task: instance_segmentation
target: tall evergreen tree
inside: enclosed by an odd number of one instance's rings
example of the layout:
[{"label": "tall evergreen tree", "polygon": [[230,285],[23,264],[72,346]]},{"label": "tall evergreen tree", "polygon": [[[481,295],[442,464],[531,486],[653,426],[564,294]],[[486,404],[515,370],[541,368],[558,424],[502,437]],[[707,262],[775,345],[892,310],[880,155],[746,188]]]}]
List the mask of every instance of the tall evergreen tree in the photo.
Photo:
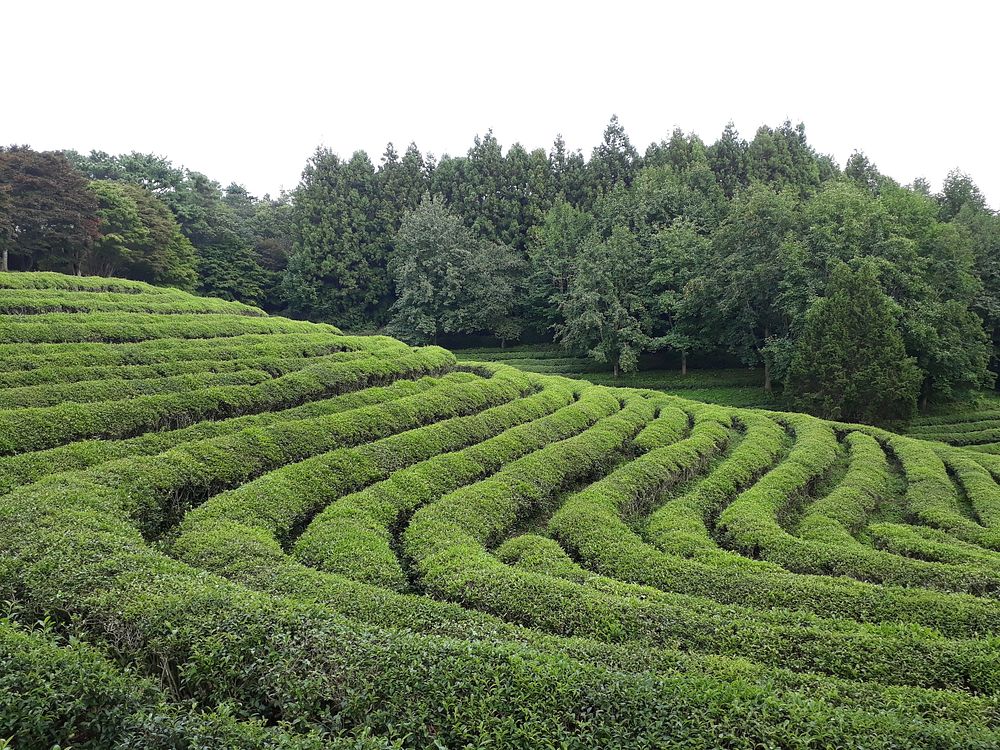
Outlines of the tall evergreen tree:
[{"label": "tall evergreen tree", "polygon": [[505,176],[512,201],[509,205],[510,223],[506,243],[518,251],[525,252],[528,242],[528,235],[532,227],[538,224],[552,203],[554,196],[554,186],[547,158],[543,150],[537,149],[529,153],[519,144],[515,143],[508,152],[505,158]]},{"label": "tall evergreen tree", "polygon": [[585,209],[589,208],[590,203],[591,187],[588,182],[589,176],[585,158],[580,150],[569,151],[561,134],[556,137],[549,154],[549,161],[553,184],[553,195],[560,195],[572,206]]},{"label": "tall evergreen tree", "polygon": [[765,182],[777,189],[791,188],[804,197],[820,185],[825,167],[821,159],[807,141],[803,123],[793,126],[790,121],[786,121],[776,128],[761,125],[748,148],[749,178]]},{"label": "tall evergreen tree", "polygon": [[878,195],[882,185],[886,179],[864,153],[856,150],[849,157],[844,170],[845,177],[873,195]]},{"label": "tall evergreen tree", "polygon": [[605,130],[602,141],[593,151],[591,159],[587,166],[593,193],[599,195],[608,193],[619,183],[627,187],[631,185],[640,165],[639,154],[629,139],[617,116],[613,114]]},{"label": "tall evergreen tree", "polygon": [[382,232],[391,235],[398,231],[404,215],[418,206],[422,197],[430,188],[426,170],[426,163],[415,143],[410,143],[402,157],[398,155],[392,143],[388,143],[376,175],[376,181],[379,197],[379,220]]},{"label": "tall evergreen tree", "polygon": [[880,288],[874,263],[862,263],[855,271],[839,261],[834,267],[825,296],[816,300],[808,311],[804,331],[795,346],[795,352],[789,372],[788,389],[798,407],[823,417],[854,422],[880,422],[909,416],[914,411],[921,375],[915,361],[907,355],[897,319],[900,311]]},{"label": "tall evergreen tree", "polygon": [[11,185],[0,183],[0,270],[4,271],[8,270],[8,260],[14,238],[14,228],[12,210]]},{"label": "tall evergreen tree", "polygon": [[727,198],[733,198],[736,193],[749,185],[749,152],[747,142],[740,137],[734,123],[730,121],[717,141],[705,150],[708,163]]},{"label": "tall evergreen tree", "polygon": [[685,135],[681,128],[674,128],[669,140],[651,144],[647,149],[642,162],[643,167],[655,166],[660,167],[669,166],[680,173],[689,167],[696,158],[705,159],[706,155],[706,149],[704,144],[696,134]]},{"label": "tall evergreen tree", "polygon": [[561,320],[561,309],[575,271],[576,255],[593,226],[593,216],[573,206],[561,196],[545,214],[542,222],[531,230],[528,251],[530,274],[528,285],[528,301],[531,319],[540,333],[546,333]]},{"label": "tall evergreen tree", "polygon": [[392,144],[388,143],[375,177],[377,196],[375,223],[377,230],[376,240],[381,244],[376,254],[385,259],[388,282],[385,292],[385,299],[378,307],[387,309],[392,305],[396,297],[388,267],[396,253],[396,237],[406,213],[416,208],[430,187],[428,165],[415,143],[410,143],[401,158]]},{"label": "tall evergreen tree", "polygon": [[986,209],[986,201],[978,187],[973,181],[969,175],[955,168],[948,173],[944,181],[942,191],[938,197],[938,201],[940,205],[940,216],[943,221],[950,221],[958,215],[964,206],[968,206],[973,210],[980,211]]},{"label": "tall evergreen tree", "polygon": [[173,207],[182,231],[196,249],[198,268],[198,291],[203,294],[260,305],[264,300],[265,274],[256,259],[247,237],[241,230],[239,218],[232,205],[223,200],[225,193],[219,184],[202,173],[187,171],[184,179],[177,190],[167,193],[165,197]]},{"label": "tall evergreen tree", "polygon": [[374,168],[364,152],[358,152],[346,163],[330,151],[320,148],[308,162],[296,194],[294,243],[285,278],[284,286],[291,309],[297,313],[337,323],[349,328],[361,327],[382,320],[389,287],[387,265],[376,216],[378,201]]}]

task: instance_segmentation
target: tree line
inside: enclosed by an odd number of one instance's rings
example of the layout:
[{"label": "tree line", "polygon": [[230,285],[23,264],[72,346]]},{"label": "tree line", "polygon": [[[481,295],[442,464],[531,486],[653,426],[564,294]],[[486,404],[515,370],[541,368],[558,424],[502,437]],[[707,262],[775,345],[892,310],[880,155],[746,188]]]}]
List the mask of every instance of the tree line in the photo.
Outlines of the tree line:
[{"label": "tree line", "polygon": [[382,328],[416,344],[465,335],[493,335],[502,342],[551,339],[608,364],[615,372],[635,370],[643,353],[668,352],[686,369],[688,362],[721,355],[761,370],[764,388],[780,383],[800,407],[841,419],[879,420],[907,415],[920,403],[950,400],[993,383],[990,367],[1000,335],[1000,221],[969,176],[954,170],[936,195],[922,179],[901,187],[857,151],[843,167],[808,144],[803,125],[763,126],[747,141],[730,124],[711,145],[678,129],[640,154],[615,116],[588,158],[558,137],[548,151],[513,145],[505,151],[491,132],[476,138],[466,155],[436,158],[411,144],[401,155],[390,143],[377,166],[362,150],[345,159],[322,147],[309,159],[295,192],[257,199],[236,183],[224,188],[209,178],[149,154],[39,153],[20,146],[0,151],[0,242],[8,266],[118,275],[185,288],[360,330]]}]

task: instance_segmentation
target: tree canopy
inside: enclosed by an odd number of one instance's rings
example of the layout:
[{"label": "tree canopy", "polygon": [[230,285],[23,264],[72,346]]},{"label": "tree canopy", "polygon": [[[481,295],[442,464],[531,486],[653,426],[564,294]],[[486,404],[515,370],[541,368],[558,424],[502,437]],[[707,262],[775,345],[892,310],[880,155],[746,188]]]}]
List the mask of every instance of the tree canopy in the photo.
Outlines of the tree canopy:
[{"label": "tree canopy", "polygon": [[558,135],[548,150],[503,143],[488,129],[464,153],[435,156],[410,143],[401,154],[391,142],[376,163],[361,150],[346,158],[320,147],[309,159],[295,191],[259,198],[235,182],[226,186],[155,154],[56,153],[15,146],[0,150],[0,248],[5,268],[114,274],[191,289],[357,330],[391,329],[406,340],[429,341],[442,336],[492,336],[500,340],[556,341],[617,371],[634,369],[644,355],[656,355],[684,367],[703,357],[759,369],[765,389],[788,385],[817,301],[830,296],[833,274],[871,268],[891,305],[907,357],[917,362],[920,404],[960,398],[992,383],[1000,340],[1000,219],[969,175],[953,169],[936,195],[924,179],[904,187],[889,177],[861,150],[850,155],[843,167],[811,146],[801,122],[761,126],[747,141],[730,122],[713,142],[678,128],[640,152],[613,115],[589,158]]}]

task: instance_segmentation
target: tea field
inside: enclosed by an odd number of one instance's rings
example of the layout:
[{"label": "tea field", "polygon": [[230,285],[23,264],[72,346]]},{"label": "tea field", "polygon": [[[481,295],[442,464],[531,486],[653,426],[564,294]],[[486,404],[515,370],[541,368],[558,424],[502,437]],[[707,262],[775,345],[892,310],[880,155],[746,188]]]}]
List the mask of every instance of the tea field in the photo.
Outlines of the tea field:
[{"label": "tea field", "polygon": [[1000,456],[939,442],[928,420],[906,436],[869,427],[698,400],[711,388],[732,390],[734,403],[763,406],[747,373],[736,371],[671,394],[639,376],[620,388],[557,374],[586,363],[506,355],[413,348],[386,336],[347,336],[335,327],[266,316],[255,308],[125,281],[27,272],[0,275],[0,739],[13,748],[997,748],[1000,738]]}]

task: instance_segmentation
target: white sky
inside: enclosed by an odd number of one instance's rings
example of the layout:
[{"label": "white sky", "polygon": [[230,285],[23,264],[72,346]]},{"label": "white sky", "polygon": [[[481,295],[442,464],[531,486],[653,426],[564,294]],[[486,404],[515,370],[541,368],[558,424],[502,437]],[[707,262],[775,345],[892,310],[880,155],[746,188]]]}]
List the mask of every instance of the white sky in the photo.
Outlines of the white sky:
[{"label": "white sky", "polygon": [[712,142],[730,118],[748,139],[758,125],[803,120],[811,143],[843,164],[854,148],[862,148],[881,170],[904,183],[925,175],[935,188],[955,165],[970,173],[994,208],[1000,206],[1000,152],[996,137],[999,5],[995,0],[935,2],[807,2],[581,2],[338,2],[105,1],[6,0],[0,6],[0,143],[27,143],[36,148],[154,152],[225,183],[236,180],[258,194],[296,186],[307,156],[321,143],[346,156],[361,147],[377,162],[390,139],[400,152],[414,139],[423,152],[464,154],[475,136],[492,127],[501,143],[549,148],[556,132],[589,155],[612,113],[617,113],[639,151],[679,126]]}]

